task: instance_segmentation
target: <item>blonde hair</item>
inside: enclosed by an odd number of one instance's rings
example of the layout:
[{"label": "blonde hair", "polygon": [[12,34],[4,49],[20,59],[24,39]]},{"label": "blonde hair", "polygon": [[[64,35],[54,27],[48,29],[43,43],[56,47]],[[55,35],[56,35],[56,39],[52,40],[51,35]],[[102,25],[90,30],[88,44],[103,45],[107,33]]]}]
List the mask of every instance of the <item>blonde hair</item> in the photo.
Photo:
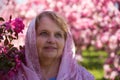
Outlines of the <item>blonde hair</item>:
[{"label": "blonde hair", "polygon": [[56,13],[52,11],[43,11],[43,12],[39,14],[36,18],[35,25],[35,27],[36,31],[38,26],[39,26],[41,18],[46,16],[50,18],[52,20],[63,30],[65,34],[63,35],[65,35],[65,39],[66,39],[68,30],[66,21],[59,15]]}]

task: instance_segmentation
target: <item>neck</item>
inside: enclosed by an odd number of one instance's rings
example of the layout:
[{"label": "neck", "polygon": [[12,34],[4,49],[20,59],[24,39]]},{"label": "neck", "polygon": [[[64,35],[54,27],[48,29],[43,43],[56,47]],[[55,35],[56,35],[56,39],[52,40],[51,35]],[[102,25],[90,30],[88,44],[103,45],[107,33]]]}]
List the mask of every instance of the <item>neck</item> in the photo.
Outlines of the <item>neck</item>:
[{"label": "neck", "polygon": [[60,61],[62,60],[58,59],[50,59],[48,60],[49,59],[45,60],[43,61],[45,62],[41,61],[40,60],[40,65],[43,77],[45,80],[51,78],[52,77],[56,77],[58,73],[59,69]]},{"label": "neck", "polygon": [[39,60],[41,68],[49,68],[51,66],[59,65],[59,64],[61,60],[60,58],[55,58],[53,59],[49,58],[51,59],[47,58],[45,59],[40,59],[40,62]]}]

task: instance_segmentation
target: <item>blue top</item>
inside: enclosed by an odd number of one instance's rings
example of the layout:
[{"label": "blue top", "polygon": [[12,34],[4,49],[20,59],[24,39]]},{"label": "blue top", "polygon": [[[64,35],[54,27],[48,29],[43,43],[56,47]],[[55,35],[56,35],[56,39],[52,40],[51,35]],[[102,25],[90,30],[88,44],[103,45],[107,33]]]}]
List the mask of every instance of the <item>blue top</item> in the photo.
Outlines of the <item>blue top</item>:
[{"label": "blue top", "polygon": [[54,77],[52,78],[48,79],[50,80],[56,80],[56,78]]}]

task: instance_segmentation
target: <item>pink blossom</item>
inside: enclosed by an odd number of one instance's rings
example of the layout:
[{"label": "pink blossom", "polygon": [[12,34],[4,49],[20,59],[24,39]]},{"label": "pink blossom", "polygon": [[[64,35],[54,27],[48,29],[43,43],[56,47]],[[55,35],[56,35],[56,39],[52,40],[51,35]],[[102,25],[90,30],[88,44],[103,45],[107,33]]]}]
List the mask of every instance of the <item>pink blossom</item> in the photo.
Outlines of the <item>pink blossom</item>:
[{"label": "pink blossom", "polygon": [[5,24],[6,30],[10,30],[11,29],[11,25],[10,22],[6,22]]},{"label": "pink blossom", "polygon": [[8,74],[11,79],[15,74],[13,71],[9,71]]},{"label": "pink blossom", "polygon": [[101,41],[105,44],[108,42],[109,38],[109,34],[108,33],[104,33],[101,37]]},{"label": "pink blossom", "polygon": [[22,19],[18,18],[16,18],[16,19],[12,21],[13,28],[16,33],[18,33],[22,32],[23,28],[24,30],[25,25],[23,24]]},{"label": "pink blossom", "polygon": [[102,42],[98,40],[95,45],[97,47],[95,48],[101,49],[103,46]]}]

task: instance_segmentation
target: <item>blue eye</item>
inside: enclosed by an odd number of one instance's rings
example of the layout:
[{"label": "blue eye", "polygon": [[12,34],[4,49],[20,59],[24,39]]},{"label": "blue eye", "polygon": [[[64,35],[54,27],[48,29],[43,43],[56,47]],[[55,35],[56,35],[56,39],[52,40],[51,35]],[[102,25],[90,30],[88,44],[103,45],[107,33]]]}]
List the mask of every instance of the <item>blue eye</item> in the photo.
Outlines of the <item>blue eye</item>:
[{"label": "blue eye", "polygon": [[42,32],[41,31],[40,36],[48,36],[48,33],[46,32]]},{"label": "blue eye", "polygon": [[60,38],[64,37],[63,36],[61,33],[57,33],[56,32],[55,37]]}]

